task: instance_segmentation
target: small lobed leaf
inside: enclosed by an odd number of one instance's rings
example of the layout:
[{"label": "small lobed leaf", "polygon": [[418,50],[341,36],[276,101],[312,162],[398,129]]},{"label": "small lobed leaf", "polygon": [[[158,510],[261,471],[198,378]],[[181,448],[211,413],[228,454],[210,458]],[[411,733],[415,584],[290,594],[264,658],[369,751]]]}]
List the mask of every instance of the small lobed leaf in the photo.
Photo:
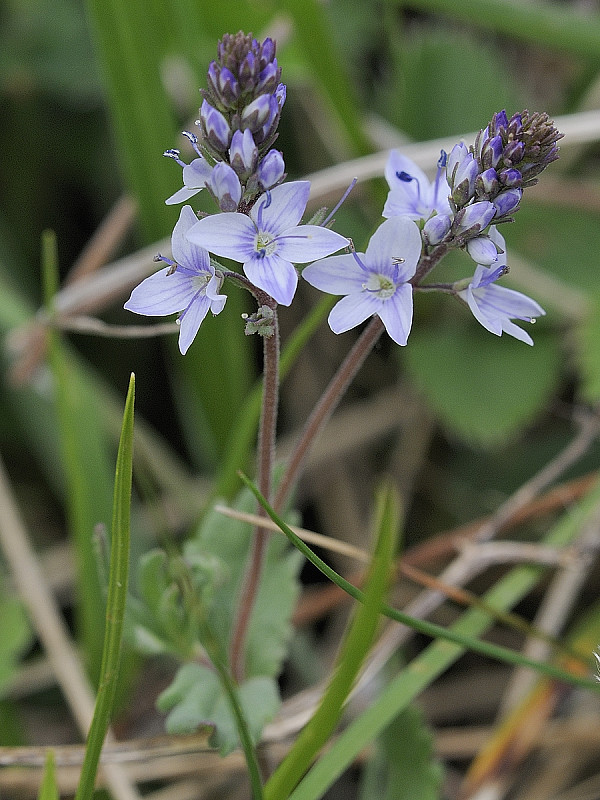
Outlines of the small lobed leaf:
[{"label": "small lobed leaf", "polygon": [[[166,721],[167,731],[172,734],[190,733],[202,726],[214,727],[209,743],[225,756],[240,745],[236,723],[232,713],[229,701],[223,690],[216,672],[206,666],[191,662],[180,668],[172,684],[159,696],[157,704],[160,711],[170,711]],[[258,742],[264,725],[274,717],[279,705],[279,695],[276,682],[269,677],[256,677],[245,681],[238,689],[239,700],[254,743]]]}]

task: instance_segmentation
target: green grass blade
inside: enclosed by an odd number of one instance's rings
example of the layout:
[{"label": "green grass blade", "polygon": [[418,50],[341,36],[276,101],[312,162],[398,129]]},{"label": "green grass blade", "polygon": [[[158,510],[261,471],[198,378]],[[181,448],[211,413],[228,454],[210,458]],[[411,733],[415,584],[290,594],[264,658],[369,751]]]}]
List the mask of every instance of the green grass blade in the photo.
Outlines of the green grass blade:
[{"label": "green grass blade", "polygon": [[[105,433],[102,429],[95,394],[81,371],[76,370],[72,359],[68,358],[57,330],[48,329],[48,352],[54,382],[62,458],[66,479],[67,516],[76,551],[78,606],[78,633],[83,644],[88,670],[95,685],[98,678],[101,660],[101,633],[104,623],[103,615],[104,601],[99,579],[93,540],[94,530],[99,523],[108,528],[110,520],[111,496],[111,470]],[[52,299],[58,283],[58,269],[55,236],[47,231],[42,239],[44,288],[47,310],[52,315]]]},{"label": "green grass blade", "polygon": [[331,681],[314,716],[300,734],[289,753],[265,786],[265,800],[285,800],[331,735],[340,719],[344,706],[363,661],[369,651],[377,629],[383,599],[386,593],[396,548],[397,536],[400,523],[399,498],[391,485],[385,485],[378,494],[376,520],[376,545],[367,580],[362,604],[358,607],[343,643]]},{"label": "green grass blade", "polygon": [[38,800],[59,800],[59,792],[56,777],[56,770],[53,750],[48,750],[46,758],[43,777],[38,796]]},{"label": "green grass blade", "polygon": [[112,524],[112,537],[106,618],[101,673],[94,714],[88,737],[76,800],[91,800],[100,754],[109,724],[119,673],[122,634],[128,583],[130,539],[130,508],[132,477],[135,379],[132,374],[130,381],[124,412],[122,430],[116,464]]},{"label": "green grass blade", "polygon": [[[449,629],[430,622],[412,617],[385,604],[382,608],[382,614],[423,634],[455,645],[464,650],[470,649],[481,654],[509,664],[529,667],[540,673],[575,686],[598,690],[600,686],[594,681],[567,672],[547,663],[535,661],[507,648],[481,641],[475,637],[479,635],[479,630],[472,637],[457,624]],[[268,514],[297,549],[301,551],[310,562],[340,588],[362,603],[364,596],[363,592],[334,571],[311,550],[286,524],[273,510],[249,479],[241,475],[242,480],[249,487]],[[517,592],[521,590],[523,581],[526,585],[525,594],[534,584],[545,568],[532,565],[512,570],[508,584],[510,588],[508,601],[489,602],[487,594],[477,610],[489,624],[497,618],[498,612],[510,607],[511,591]],[[564,546],[574,537],[576,529],[571,528],[570,516],[563,526],[557,525],[545,543],[557,547]],[[567,529],[569,538],[564,541],[556,537]],[[596,502],[600,502],[600,490],[596,496]],[[503,582],[497,586],[505,586]]]},{"label": "green grass blade", "polygon": [[[554,3],[541,3],[536,1],[523,3],[518,0],[465,0],[458,4],[451,0],[411,0],[409,8],[430,12],[437,12],[457,21],[461,21],[497,33],[505,34],[526,42],[581,56],[594,62],[600,60],[600,16],[596,14],[578,14],[572,8]],[[400,8],[407,5],[403,0],[387,0],[391,4]]]}]

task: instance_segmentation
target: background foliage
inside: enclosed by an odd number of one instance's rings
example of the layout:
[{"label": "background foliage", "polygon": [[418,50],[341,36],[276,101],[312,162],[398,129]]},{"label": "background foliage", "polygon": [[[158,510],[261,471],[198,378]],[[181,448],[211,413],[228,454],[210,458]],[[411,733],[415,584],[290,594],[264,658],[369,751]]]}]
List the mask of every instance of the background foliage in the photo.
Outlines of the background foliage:
[{"label": "background foliage", "polygon": [[[131,371],[137,374],[136,460],[132,526],[133,573],[140,562],[132,636],[161,658],[126,654],[119,698],[118,732],[126,739],[163,731],[165,719],[154,708],[185,710],[185,680],[163,695],[179,666],[144,607],[160,601],[150,574],[156,546],[173,555],[184,538],[188,559],[204,533],[200,522],[216,476],[232,497],[235,467],[251,468],[251,453],[236,438],[247,417],[261,361],[254,340],[244,336],[239,314],[251,310],[242,292],[232,292],[224,314],[207,322],[184,360],[173,338],[122,340],[75,334],[63,335],[49,367],[36,312],[43,303],[40,257],[43,230],[56,232],[61,284],[68,285],[83,254],[96,268],[168,237],[178,213],[163,200],[180,186],[180,170],[160,155],[167,147],[186,147],[179,132],[195,119],[204,72],[223,33],[241,29],[275,37],[288,93],[278,141],[292,179],[388,147],[478,130],[496,110],[544,110],[556,115],[597,108],[600,14],[596,7],[480,0],[457,4],[439,0],[352,0],[212,3],[207,0],[87,0],[1,0],[0,5],[0,148],[0,331],[3,337],[0,448],[24,522],[70,623],[92,681],[98,676],[103,618],[98,558],[90,531],[109,524],[113,474],[123,400]],[[548,311],[533,329],[534,347],[486,334],[462,307],[445,297],[417,296],[414,331],[405,350],[382,341],[351,389],[337,428],[324,434],[297,492],[305,525],[365,547],[374,488],[385,473],[404,493],[407,547],[488,513],[554,456],[575,435],[580,408],[596,408],[600,395],[598,150],[593,143],[569,148],[527,196],[506,236],[512,268],[509,284],[534,296]],[[46,661],[19,604],[5,563],[0,615],[0,746],[79,741],[50,669],[35,681],[26,677]],[[325,678],[345,621],[345,605],[306,612],[310,626],[299,621],[308,598],[322,591],[312,570],[304,567],[290,655],[280,687],[286,697]],[[353,339],[351,333],[337,338],[321,325],[282,384],[282,454]],[[492,721],[496,708],[470,698],[470,669],[482,670],[486,698],[497,697],[508,676],[467,656],[440,691],[448,692],[450,710],[435,713],[435,694],[424,695],[425,719],[433,727]],[[346,775],[332,792],[386,797],[412,796],[397,767],[396,737],[390,727],[364,775]],[[362,246],[377,223],[386,188],[381,178],[364,185],[337,215],[336,228]],[[421,716],[410,709],[402,730],[415,730],[424,797],[440,797],[440,777]],[[287,583],[281,601],[288,611],[296,601],[298,561],[284,549],[272,555],[286,574],[270,572],[269,598],[277,597],[278,581]],[[137,207],[131,224],[117,211],[124,232],[106,247],[90,238],[125,194]],[[305,285],[281,321],[286,340],[317,302],[317,294]],[[92,309],[107,322],[137,323],[121,309],[127,286]],[[594,438],[565,479],[585,475],[598,466],[599,447]],[[596,600],[598,571],[582,587],[573,617]],[[463,276],[472,268],[468,260],[449,259],[440,270],[440,279]],[[265,656],[273,685],[283,654],[261,651],[257,632],[252,657]],[[549,521],[541,515],[518,531],[521,538],[538,538]],[[226,640],[219,587],[211,586],[219,634]],[[218,558],[227,563],[227,544],[213,526]],[[463,773],[467,759],[449,765],[450,777]],[[200,702],[189,727],[210,714]],[[344,573],[356,566],[340,557],[335,564]],[[20,788],[31,795],[34,781],[25,777]],[[401,655],[405,660],[420,650],[418,642]],[[531,617],[535,598],[521,610]]]}]

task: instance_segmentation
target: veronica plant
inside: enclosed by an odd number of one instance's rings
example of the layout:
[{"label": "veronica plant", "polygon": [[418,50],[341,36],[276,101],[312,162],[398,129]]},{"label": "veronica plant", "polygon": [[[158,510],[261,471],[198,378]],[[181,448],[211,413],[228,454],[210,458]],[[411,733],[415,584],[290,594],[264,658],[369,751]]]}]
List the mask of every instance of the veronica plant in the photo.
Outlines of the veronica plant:
[{"label": "veronica plant", "polygon": [[[390,189],[383,211],[384,219],[362,253],[355,250],[352,240],[323,224],[301,223],[311,191],[309,181],[287,182],[283,154],[273,148],[286,95],[274,42],[239,33],[224,36],[209,70],[195,131],[184,133],[196,157],[187,165],[177,149],[164,153],[182,167],[183,187],[165,201],[169,204],[186,202],[203,190],[215,199],[216,213],[197,218],[189,204],[183,207],[172,237],[172,258],[157,256],[167,266],[135,288],[125,307],[138,314],[158,316],[179,312],[181,353],[186,353],[207,313],[219,314],[225,306],[224,285],[231,282],[251,292],[258,310],[247,315],[246,334],[258,333],[263,339],[263,396],[257,448],[257,482],[260,492],[276,510],[282,508],[295,484],[304,456],[384,329],[398,345],[407,346],[412,325],[414,293],[421,290],[449,293],[469,308],[479,323],[498,336],[504,332],[531,345],[533,340],[514,320],[531,321],[545,313],[535,301],[498,283],[508,270],[505,242],[497,227],[514,219],[525,191],[558,155],[559,133],[545,114],[496,114],[470,147],[460,141],[448,154],[441,152],[434,181],[398,151],[391,152],[385,172]],[[184,548],[184,558],[168,567],[165,554],[146,558],[141,582],[144,598],[163,621],[144,641],[163,641],[164,649],[191,662],[163,697],[162,706],[176,716],[178,729],[191,728],[210,717],[213,694],[198,687],[198,681],[221,682],[232,715],[226,720],[222,706],[215,712],[222,750],[234,745],[223,732],[237,728],[254,775],[258,772],[246,745],[260,737],[260,729],[274,709],[275,682],[285,651],[286,628],[294,597],[282,589],[277,574],[285,574],[285,590],[294,585],[299,564],[278,553],[265,573],[269,535],[259,525],[251,536],[245,565],[208,516],[195,540]],[[276,488],[272,479],[279,386],[279,305],[289,306],[294,301],[299,275],[296,264],[307,264],[301,274],[308,283],[330,294],[344,295],[329,314],[330,329],[340,334],[370,319],[311,414]],[[431,283],[427,276],[452,249],[464,250],[471,259],[468,277],[451,284]],[[282,602],[260,601],[259,588],[271,581]],[[231,270],[213,257],[237,261],[242,270]],[[277,631],[273,655],[264,642]],[[263,613],[270,615],[262,630],[256,616]],[[186,608],[193,622],[182,620],[179,606]],[[245,714],[250,715],[248,727],[238,728]],[[213,548],[210,559],[205,553],[207,542]]]}]

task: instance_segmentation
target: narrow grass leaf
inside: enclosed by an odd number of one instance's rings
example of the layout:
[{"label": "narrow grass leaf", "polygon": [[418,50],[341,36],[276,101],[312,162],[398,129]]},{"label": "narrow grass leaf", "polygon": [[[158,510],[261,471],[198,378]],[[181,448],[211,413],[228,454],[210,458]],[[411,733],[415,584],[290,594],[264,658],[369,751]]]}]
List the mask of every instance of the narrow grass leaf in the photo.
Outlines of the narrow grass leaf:
[{"label": "narrow grass leaf", "polygon": [[59,791],[56,776],[56,770],[53,750],[48,750],[46,758],[42,782],[40,788],[38,795],[38,800],[59,800]]},{"label": "narrow grass leaf", "polygon": [[76,800],[90,800],[94,791],[94,784],[101,751],[109,724],[118,680],[123,626],[128,584],[130,537],[130,510],[132,479],[135,379],[131,375],[124,413],[115,473],[112,524],[112,538],[108,592],[101,673],[94,714],[88,737]]},{"label": "narrow grass leaf", "polygon": [[334,731],[340,719],[345,704],[361,665],[371,646],[375,635],[394,557],[400,518],[398,497],[391,485],[386,485],[378,492],[375,528],[376,546],[367,578],[363,604],[358,607],[343,643],[331,681],[314,716],[300,734],[289,753],[265,786],[265,800],[283,800],[295,786]]}]

